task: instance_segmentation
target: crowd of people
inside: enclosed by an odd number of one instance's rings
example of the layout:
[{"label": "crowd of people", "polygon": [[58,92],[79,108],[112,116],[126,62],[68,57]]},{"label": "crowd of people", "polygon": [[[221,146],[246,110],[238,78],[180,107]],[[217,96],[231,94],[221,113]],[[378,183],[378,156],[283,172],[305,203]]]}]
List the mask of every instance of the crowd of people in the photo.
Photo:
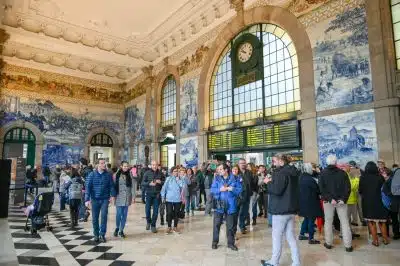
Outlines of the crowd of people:
[{"label": "crowd of people", "polygon": [[[163,227],[166,217],[167,227],[166,234],[180,234],[182,231],[179,224],[196,211],[204,211],[205,216],[213,216],[213,232],[211,244],[212,249],[218,249],[220,229],[222,224],[226,224],[227,247],[235,251],[239,250],[235,243],[240,234],[248,234],[250,224],[255,227],[259,218],[267,218],[267,225],[272,228],[272,258],[262,261],[263,265],[279,265],[284,234],[291,251],[293,265],[300,265],[300,256],[297,240],[306,241],[311,245],[321,244],[315,237],[316,227],[324,228],[324,248],[333,249],[334,229],[338,231],[347,252],[353,252],[352,240],[360,236],[355,229],[359,226],[368,226],[369,237],[373,246],[379,246],[379,235],[384,245],[390,244],[388,225],[392,225],[393,240],[400,239],[399,223],[400,195],[400,173],[398,165],[393,165],[392,169],[388,169],[383,161],[368,162],[363,171],[353,160],[346,164],[338,164],[336,155],[329,155],[326,160],[327,167],[323,169],[312,163],[303,163],[300,168],[295,166],[288,155],[278,154],[273,159],[270,167],[248,163],[243,159],[238,160],[237,164],[233,165],[228,161],[218,163],[217,167],[212,163],[205,163],[198,167],[186,168],[182,166],[173,167],[168,170],[161,167],[156,161],[152,161],[150,166],[131,166],[125,161],[117,168],[111,168],[103,159],[99,159],[94,168],[88,165],[87,160],[81,159],[79,168],[67,167],[63,169],[55,168],[53,183],[54,190],[60,194],[60,210],[64,210],[66,202],[70,205],[71,225],[76,226],[79,221],[86,221],[91,210],[94,240],[106,242],[108,208],[110,202],[116,206],[116,221],[114,236],[125,238],[124,230],[130,205],[136,202],[137,190],[141,189],[141,199],[145,206],[146,223],[145,229],[157,234],[158,216]],[[299,234],[295,234],[295,223],[297,215],[303,218]]]}]

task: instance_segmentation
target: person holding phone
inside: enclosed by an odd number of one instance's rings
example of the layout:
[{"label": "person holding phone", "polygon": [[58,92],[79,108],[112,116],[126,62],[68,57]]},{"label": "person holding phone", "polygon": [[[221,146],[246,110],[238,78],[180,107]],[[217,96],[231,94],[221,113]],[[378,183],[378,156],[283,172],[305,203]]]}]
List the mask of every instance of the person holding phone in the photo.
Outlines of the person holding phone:
[{"label": "person holding phone", "polygon": [[235,227],[237,218],[237,214],[238,210],[237,205],[238,198],[242,190],[242,185],[235,176],[229,174],[229,167],[225,164],[220,164],[218,170],[220,175],[215,177],[215,179],[211,187],[211,193],[214,199],[215,208],[213,226],[213,232],[212,249],[217,249],[218,247],[220,228],[223,221],[225,215],[226,221],[228,244],[228,248],[229,248],[237,252],[238,248],[235,244]]}]

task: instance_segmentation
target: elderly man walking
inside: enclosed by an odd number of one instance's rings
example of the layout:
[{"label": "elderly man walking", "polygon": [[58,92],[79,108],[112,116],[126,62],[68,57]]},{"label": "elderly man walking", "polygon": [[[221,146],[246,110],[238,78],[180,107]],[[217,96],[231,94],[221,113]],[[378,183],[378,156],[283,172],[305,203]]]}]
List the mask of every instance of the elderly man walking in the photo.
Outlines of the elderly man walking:
[{"label": "elderly man walking", "polygon": [[325,222],[324,228],[325,232],[325,248],[332,249],[333,241],[333,232],[332,225],[334,217],[334,211],[336,209],[340,222],[344,245],[347,252],[353,252],[352,241],[352,236],[348,214],[348,207],[347,202],[349,198],[351,190],[351,186],[349,178],[346,172],[340,169],[336,166],[337,162],[337,159],[335,155],[329,155],[326,160],[328,167],[321,172],[319,181],[319,185],[324,208]]}]

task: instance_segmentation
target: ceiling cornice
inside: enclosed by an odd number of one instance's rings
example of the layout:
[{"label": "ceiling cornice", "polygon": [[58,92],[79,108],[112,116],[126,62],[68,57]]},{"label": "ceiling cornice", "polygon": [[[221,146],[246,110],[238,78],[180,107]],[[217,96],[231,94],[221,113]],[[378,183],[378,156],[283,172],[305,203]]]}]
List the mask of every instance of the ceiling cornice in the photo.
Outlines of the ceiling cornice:
[{"label": "ceiling cornice", "polygon": [[[32,60],[38,63],[47,64],[58,67],[65,67],[74,70],[106,76],[112,78],[117,78],[121,80],[125,80],[133,74],[130,68],[113,65],[76,56],[73,56],[69,54],[65,54],[57,53],[46,50],[11,41],[9,41],[4,44],[3,55],[7,57],[16,57],[23,60]],[[7,58],[5,58],[6,62]]]},{"label": "ceiling cornice", "polygon": [[113,84],[90,79],[78,78],[74,76],[70,76],[56,73],[52,72],[44,71],[32,68],[23,67],[9,64],[5,64],[4,69],[3,67],[2,72],[14,75],[18,75],[30,77],[36,80],[43,80],[49,82],[56,82],[68,84],[74,84],[94,88],[100,88],[109,90],[114,91],[121,91],[122,89],[121,84]]}]

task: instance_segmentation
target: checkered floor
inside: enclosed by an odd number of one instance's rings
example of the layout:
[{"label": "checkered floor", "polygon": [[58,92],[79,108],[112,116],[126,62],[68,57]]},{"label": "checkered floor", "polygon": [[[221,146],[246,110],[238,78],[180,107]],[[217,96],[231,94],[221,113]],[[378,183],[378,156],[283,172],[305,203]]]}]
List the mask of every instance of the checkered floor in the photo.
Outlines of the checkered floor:
[{"label": "checkered floor", "polygon": [[[20,207],[10,206],[9,211],[9,216],[8,220],[12,236],[18,259],[20,265],[103,265],[122,266],[134,264],[134,261],[129,261],[117,260],[124,253],[116,253],[108,252],[114,246],[94,242],[92,233],[87,229],[81,227],[71,228],[69,221],[69,213],[52,211],[49,215],[49,219],[53,230],[51,233],[43,229],[37,234],[33,235],[24,231],[26,217]],[[52,248],[48,247],[50,242],[52,246],[58,246],[62,245],[72,256],[69,261],[61,260],[55,257]],[[77,262],[71,262],[73,258]]]}]

